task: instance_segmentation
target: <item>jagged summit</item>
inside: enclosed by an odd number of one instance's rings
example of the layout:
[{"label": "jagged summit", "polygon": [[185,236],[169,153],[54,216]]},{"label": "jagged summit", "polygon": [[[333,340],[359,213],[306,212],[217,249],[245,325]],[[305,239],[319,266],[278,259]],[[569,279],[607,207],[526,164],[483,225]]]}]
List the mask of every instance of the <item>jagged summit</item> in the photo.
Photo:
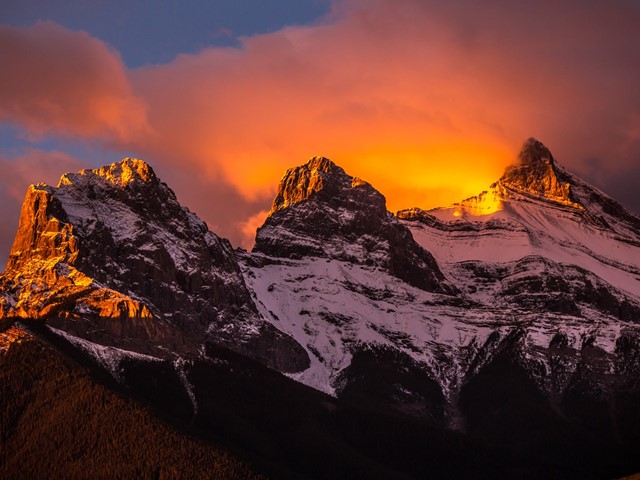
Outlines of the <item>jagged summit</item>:
[{"label": "jagged summit", "polygon": [[598,198],[598,202],[611,201],[605,195],[558,167],[549,149],[542,143],[534,138],[529,138],[524,144],[514,163],[506,168],[504,174],[486,190],[475,196],[470,197],[446,207],[436,208],[426,212],[418,208],[402,210],[397,213],[398,217],[404,219],[419,219],[423,221],[430,221],[425,219],[434,215],[441,220],[471,220],[480,217],[491,218],[496,214],[504,216],[498,212],[503,212],[508,205],[512,207],[517,204],[540,203],[553,207],[568,208],[578,214],[586,212],[585,197]]},{"label": "jagged summit", "polygon": [[429,291],[450,292],[456,290],[448,286],[431,255],[414,241],[408,229],[400,224],[387,212],[385,197],[367,182],[349,175],[340,167],[325,157],[314,157],[305,164],[288,170],[282,179],[271,211],[263,226],[258,229],[254,251],[274,257],[289,258],[322,257],[379,267],[415,286]]},{"label": "jagged summit", "polygon": [[298,203],[309,200],[337,202],[343,204],[355,203],[363,201],[370,207],[376,209],[379,213],[386,212],[386,202],[384,197],[369,184],[355,177],[351,177],[340,167],[328,158],[320,156],[314,156],[306,164],[287,170],[280,182],[278,190],[269,215]]},{"label": "jagged summit", "polygon": [[540,141],[530,136],[524,143],[518,155],[519,165],[535,167],[537,165],[550,165],[555,168],[555,161],[549,149]]},{"label": "jagged summit", "polygon": [[162,356],[175,352],[195,352],[207,345],[223,345],[283,370],[298,371],[308,360],[302,348],[260,319],[245,284],[230,242],[209,231],[205,223],[178,202],[173,191],[156,177],[151,166],[140,160],[126,158],[119,162],[96,169],[63,175],[58,188],[42,184],[29,186],[22,209],[18,228],[6,270],[0,277],[0,317],[35,319],[75,336],[119,348]]},{"label": "jagged summit", "polygon": [[157,184],[159,181],[153,170],[147,163],[142,160],[134,158],[125,158],[120,161],[95,169],[84,169],[77,173],[67,173],[62,176],[58,184],[58,188],[68,185],[84,184],[88,181],[95,180],[101,180],[113,186],[126,187],[130,185]]},{"label": "jagged summit", "polygon": [[518,192],[541,197],[563,203],[572,203],[571,192],[571,186],[562,171],[557,167],[552,154],[546,146],[534,138],[529,138],[524,144],[519,154],[517,163],[508,167],[498,182],[501,186]]},{"label": "jagged summit", "polygon": [[[640,265],[637,261],[640,231],[640,219],[602,192],[558,166],[548,148],[535,139],[528,139],[518,157],[518,163],[508,167],[504,175],[486,191],[448,207],[425,211],[417,209],[399,211],[397,217],[408,223],[416,240],[433,254],[446,275],[448,271],[454,277],[464,270],[458,267],[465,262],[483,262],[503,265],[509,262],[524,262],[529,267],[537,262],[539,271],[560,270],[571,264],[585,272],[594,272],[619,291],[635,295],[640,291]],[[591,286],[594,280],[572,280],[566,284]],[[471,295],[476,296],[482,290],[473,284]],[[541,286],[541,290],[558,288],[552,283]],[[584,296],[590,300],[598,297],[590,292]],[[571,303],[567,300],[562,300],[563,308]],[[621,313],[626,307],[615,306]],[[529,290],[523,298],[531,299]]]},{"label": "jagged summit", "polygon": [[[309,160],[303,167],[304,167],[310,170],[318,170],[322,172],[329,173],[335,172],[345,174],[344,170],[327,157],[321,156],[312,156]],[[291,170],[295,169],[295,166],[293,169],[289,169]]]}]

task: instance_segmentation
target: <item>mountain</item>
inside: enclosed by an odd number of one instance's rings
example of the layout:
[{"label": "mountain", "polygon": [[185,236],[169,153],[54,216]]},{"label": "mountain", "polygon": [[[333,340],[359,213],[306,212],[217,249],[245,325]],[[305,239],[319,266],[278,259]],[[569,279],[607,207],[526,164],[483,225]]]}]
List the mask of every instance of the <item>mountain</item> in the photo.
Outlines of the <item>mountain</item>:
[{"label": "mountain", "polygon": [[[410,209],[387,217],[410,230],[414,240],[433,256],[446,283],[460,291],[417,288],[362,252],[357,262],[347,258],[354,241],[348,229],[330,228],[331,237],[313,229],[357,215],[347,208],[340,211],[332,205],[335,194],[324,197],[305,187],[297,191],[299,171],[309,170],[313,162],[286,173],[269,218],[258,232],[254,253],[240,258],[247,283],[263,316],[306,348],[312,361],[309,369],[292,377],[336,397],[377,409],[393,409],[448,428],[495,440],[508,438],[525,448],[541,449],[546,458],[559,451],[593,452],[614,446],[623,450],[637,444],[640,416],[633,406],[638,397],[640,330],[639,219],[609,197],[559,167],[546,146],[531,138],[504,175],[484,192],[450,207],[432,210]],[[299,242],[308,245],[310,236],[326,247],[323,254],[290,255]],[[262,242],[266,229],[268,244],[283,242],[287,246],[269,249]],[[312,218],[307,212],[320,212],[310,224],[298,219]],[[340,192],[348,191],[348,176]]]},{"label": "mountain", "polygon": [[[519,163],[508,168],[504,175],[485,192],[449,207],[426,211],[415,209],[398,212],[398,217],[408,226],[419,243],[429,247],[443,269],[468,298],[482,305],[500,304],[512,308],[529,308],[588,319],[593,322],[611,323],[611,319],[628,321],[632,324],[639,318],[640,270],[639,252],[640,220],[610,198],[557,166],[550,152],[540,143],[530,138],[519,155]],[[611,334],[608,339],[600,338],[600,347],[613,346],[619,334]]]},{"label": "mountain", "polygon": [[174,354],[195,355],[208,343],[222,344],[283,371],[296,371],[308,363],[305,352],[278,330],[260,319],[248,292],[229,242],[213,234],[200,219],[177,202],[175,195],[143,161],[128,158],[110,166],[62,176],[57,188],[41,184],[29,186],[22,209],[17,233],[1,283],[3,293],[1,314],[8,317],[39,319],[69,334],[107,346],[163,357]]},{"label": "mountain", "polygon": [[273,257],[295,258],[316,257],[340,260],[354,264],[364,264],[377,267],[414,286],[428,291],[447,292],[456,290],[447,284],[431,254],[414,241],[408,229],[395,220],[387,211],[385,198],[367,182],[346,174],[343,169],[324,157],[314,157],[304,165],[288,170],[281,181],[269,215],[263,226],[258,229],[254,251]]},{"label": "mountain", "polygon": [[[445,208],[388,212],[383,194],[322,156],[285,172],[268,218],[258,231],[253,252],[235,251],[183,206],[143,161],[128,159],[104,168],[64,175],[56,188],[38,184],[28,190],[7,269],[0,279],[2,316],[68,353],[74,352],[129,392],[165,411],[181,407],[184,417],[207,431],[225,424],[225,435],[270,462],[282,463],[296,473],[313,478],[367,478],[377,471],[390,478],[418,477],[427,471],[464,478],[519,476],[537,478],[606,478],[640,469],[635,453],[640,445],[640,271],[640,219],[600,191],[558,166],[549,149],[531,138],[502,177],[481,194]],[[303,454],[298,459],[267,444],[296,445]],[[363,439],[384,437],[384,448]],[[485,445],[482,462],[472,452]],[[343,470],[328,470],[327,458]],[[393,434],[395,424],[403,435]]]},{"label": "mountain", "polygon": [[[523,352],[548,373],[550,360],[537,349],[547,349],[554,339],[579,352],[583,344],[597,347],[613,364],[620,360],[616,354],[617,344],[637,335],[636,319],[640,318],[638,219],[601,193],[557,167],[549,151],[536,140],[528,140],[519,156],[519,162],[486,192],[448,208],[427,212],[417,209],[401,211],[391,222],[409,229],[418,243],[435,257],[448,282],[463,290],[458,294],[452,291],[430,292],[415,288],[381,268],[364,252],[356,263],[345,257],[354,242],[349,230],[330,228],[331,238],[323,233],[314,236],[326,245],[324,257],[299,255],[297,260],[290,251],[301,243],[307,246],[309,233],[337,219],[356,217],[358,206],[338,213],[328,205],[336,195],[295,195],[290,186],[298,185],[299,170],[307,170],[315,162],[286,173],[271,213],[257,236],[255,253],[243,259],[248,287],[257,294],[257,304],[264,317],[305,346],[311,355],[311,368],[300,376],[302,381],[333,394],[336,386],[344,387],[344,374],[361,348],[385,346],[426,368],[443,396],[454,398],[466,380],[486,362],[501,341],[520,331]],[[550,394],[549,376],[537,373],[540,387]],[[306,222],[295,220],[308,217],[309,210],[325,220]],[[287,244],[278,248],[268,248],[278,242]],[[340,185],[349,185],[347,176]],[[378,250],[387,259],[388,252]]]}]

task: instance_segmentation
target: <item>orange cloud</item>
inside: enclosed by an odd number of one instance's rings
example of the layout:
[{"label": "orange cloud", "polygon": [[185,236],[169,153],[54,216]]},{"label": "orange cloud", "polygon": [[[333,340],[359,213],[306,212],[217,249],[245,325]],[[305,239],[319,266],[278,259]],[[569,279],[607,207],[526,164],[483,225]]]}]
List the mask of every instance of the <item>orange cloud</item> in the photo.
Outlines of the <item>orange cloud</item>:
[{"label": "orange cloud", "polygon": [[262,210],[246,219],[238,223],[238,225],[243,236],[240,242],[240,246],[248,250],[252,249],[255,242],[256,233],[258,228],[262,226],[269,212],[268,210]]},{"label": "orange cloud", "polygon": [[79,171],[89,165],[72,156],[60,151],[46,151],[30,148],[18,157],[7,157],[0,155],[0,184],[2,188],[2,193],[16,202],[22,202],[28,186],[33,183],[43,182],[55,186],[63,173]]},{"label": "orange cloud", "polygon": [[111,138],[121,141],[148,130],[145,107],[142,101],[133,96],[126,71],[118,53],[106,47],[104,43],[84,32],[71,31],[52,22],[40,22],[29,28],[0,27],[0,63],[4,68],[0,80],[0,120],[8,120],[23,127],[33,136],[40,137],[46,134],[64,134],[69,136]]},{"label": "orange cloud", "polygon": [[[516,8],[498,0],[481,6],[471,2],[448,3],[423,0],[351,0],[336,3],[333,13],[315,25],[286,28],[274,33],[243,38],[240,48],[208,48],[196,54],[179,56],[170,64],[144,67],[131,73],[137,92],[151,105],[150,120],[163,138],[150,149],[150,157],[172,156],[206,173],[210,178],[227,180],[248,199],[263,199],[266,207],[282,171],[318,153],[332,158],[351,173],[363,177],[387,195],[391,210],[416,205],[431,207],[461,199],[479,191],[498,178],[525,138],[535,135],[548,144],[561,160],[613,153],[624,130],[637,131],[637,119],[627,118],[628,106],[621,108],[616,83],[625,91],[635,91],[626,70],[637,54],[630,46],[638,35],[633,22],[640,19],[638,12],[623,12],[624,8],[572,3],[560,8],[550,2]],[[593,135],[594,126],[607,131],[601,139]],[[609,63],[608,71],[599,71],[599,63]],[[611,22],[616,22],[616,35],[611,39]],[[612,43],[616,50],[618,59],[610,59]],[[626,139],[637,145],[637,137]]]},{"label": "orange cloud", "polygon": [[194,55],[182,55],[169,64],[142,68],[132,73],[137,92],[151,105],[150,117],[155,130],[167,133],[153,150],[152,157],[171,152],[184,161],[200,166],[213,178],[225,178],[249,198],[270,198],[283,171],[317,153],[332,158],[350,172],[364,178],[388,195],[391,208],[420,204],[428,206],[469,195],[491,182],[508,162],[526,134],[519,131],[507,136],[495,119],[505,114],[513,120],[517,114],[508,102],[498,103],[488,119],[486,98],[477,96],[468,85],[467,73],[451,62],[452,50],[441,47],[448,32],[431,21],[423,28],[406,29],[406,24],[416,20],[413,12],[382,5],[309,27],[288,28],[275,33],[242,39],[242,48],[211,48]]},{"label": "orange cloud", "polygon": [[327,155],[351,173],[365,179],[386,195],[390,209],[440,206],[477,193],[498,178],[525,138],[533,135],[547,144],[560,162],[581,174],[633,168],[640,155],[640,92],[636,84],[640,74],[640,10],[627,2],[508,2],[503,0],[443,2],[434,0],[337,0],[331,13],[313,25],[293,27],[240,39],[240,48],[212,47],[191,55],[181,55],[165,65],[151,65],[127,71],[116,53],[91,36],[46,23],[27,29],[2,29],[0,52],[18,65],[17,74],[0,77],[0,115],[37,133],[57,131],[71,135],[97,136],[151,162],[163,179],[175,188],[179,198],[206,220],[214,231],[230,238],[235,244],[246,243],[246,236],[270,202],[284,169],[304,162],[313,155]]}]

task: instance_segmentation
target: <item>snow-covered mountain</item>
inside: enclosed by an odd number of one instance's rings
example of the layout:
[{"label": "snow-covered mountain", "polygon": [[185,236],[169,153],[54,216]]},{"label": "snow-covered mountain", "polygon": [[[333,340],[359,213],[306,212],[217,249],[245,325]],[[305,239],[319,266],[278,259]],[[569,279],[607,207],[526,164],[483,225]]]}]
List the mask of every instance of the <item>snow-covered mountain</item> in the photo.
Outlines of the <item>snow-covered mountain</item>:
[{"label": "snow-covered mountain", "polygon": [[197,356],[207,343],[220,344],[261,361],[282,371],[295,371],[308,363],[305,352],[294,342],[260,318],[247,290],[230,243],[213,234],[198,217],[178,203],[174,193],[159,180],[147,163],[128,158],[109,166],[62,176],[57,188],[41,184],[29,186],[23,205],[17,233],[1,283],[2,289],[0,316],[42,320],[49,326],[98,344],[162,357],[180,355]]},{"label": "snow-covered mountain", "polygon": [[[384,387],[386,400],[405,410],[441,415],[452,426],[461,427],[458,399],[466,383],[498,353],[508,347],[514,350],[514,357],[546,396],[558,400],[577,382],[586,361],[591,373],[581,380],[608,377],[599,387],[608,389],[610,381],[624,381],[617,373],[639,366],[622,351],[627,343],[637,344],[640,333],[639,219],[605,195],[557,167],[549,151],[534,139],[527,141],[515,165],[484,193],[447,208],[425,211],[415,208],[384,217],[397,230],[407,226],[415,240],[437,260],[439,282],[460,289],[420,289],[384,268],[393,255],[380,247],[373,256],[355,241],[382,231],[372,222],[363,222],[356,236],[348,222],[374,210],[368,203],[344,202],[336,209],[333,198],[348,196],[357,182],[324,158],[286,172],[269,218],[258,232],[255,252],[240,259],[246,282],[263,317],[301,344],[309,354],[311,366],[293,378],[339,397],[357,389],[356,383],[375,381],[377,363],[367,372],[355,371],[362,363],[356,360],[370,350],[391,353],[400,373],[409,364],[424,383],[425,394],[409,386],[416,379],[399,376]],[[311,191],[300,178],[322,178]],[[302,244],[300,255],[290,254]],[[304,250],[316,241],[315,251]]]},{"label": "snow-covered mountain", "polygon": [[627,446],[640,444],[634,425],[640,425],[640,414],[632,407],[640,398],[640,219],[604,194],[558,166],[546,146],[531,138],[502,177],[484,192],[451,206],[427,211],[415,208],[390,214],[381,193],[322,156],[285,172],[267,220],[258,231],[253,252],[233,251],[228,242],[209,231],[204,223],[178,203],[173,193],[143,161],[127,159],[107,167],[64,175],[56,188],[40,184],[29,188],[6,272],[1,276],[3,317],[35,319],[92,356],[116,375],[122,358],[170,359],[192,398],[190,361],[208,358],[208,346],[225,347],[252,358],[304,384],[345,401],[374,410],[390,410],[440,426],[489,438],[505,435],[521,443],[591,435]]},{"label": "snow-covered mountain", "polygon": [[387,211],[384,197],[368,183],[358,178],[347,175],[343,169],[324,157],[314,157],[305,165],[288,170],[281,181],[278,192],[268,217],[257,233],[254,251],[273,257],[286,258],[322,257],[341,260],[356,265],[375,266],[415,287],[434,292],[452,292],[456,289],[445,282],[442,274],[431,254],[415,242],[408,229],[395,220]]}]

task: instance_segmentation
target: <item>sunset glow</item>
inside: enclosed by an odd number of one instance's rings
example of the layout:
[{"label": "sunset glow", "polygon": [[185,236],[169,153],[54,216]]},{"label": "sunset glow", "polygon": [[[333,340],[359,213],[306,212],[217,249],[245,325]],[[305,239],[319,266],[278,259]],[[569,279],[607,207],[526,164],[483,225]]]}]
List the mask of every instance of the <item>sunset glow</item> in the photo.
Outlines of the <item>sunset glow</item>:
[{"label": "sunset glow", "polygon": [[484,0],[0,0],[0,370],[2,479],[131,478],[256,480],[270,478],[340,479],[640,478],[640,127],[640,0]]},{"label": "sunset glow", "polygon": [[[204,45],[165,62],[128,66],[121,53],[93,33],[43,20],[30,26],[0,26],[0,59],[11,66],[11,74],[0,77],[0,119],[21,147],[0,150],[3,165],[17,165],[11,159],[24,158],[25,144],[41,158],[51,157],[47,170],[62,173],[54,157],[66,149],[76,165],[95,166],[129,156],[147,160],[176,190],[178,197],[206,220],[210,227],[236,244],[249,246],[250,231],[269,207],[279,180],[286,169],[303,163],[316,154],[328,157],[353,175],[363,178],[385,195],[390,211],[417,206],[428,209],[453,203],[483,191],[503,173],[525,138],[536,136],[552,148],[561,163],[614,189],[620,184],[630,192],[640,152],[639,118],[627,107],[637,101],[638,52],[628,46],[637,44],[640,11],[621,2],[609,6],[571,2],[560,7],[545,1],[517,9],[493,4],[478,9],[475,4],[455,7],[435,0],[337,0],[317,21],[238,37],[236,45]],[[27,180],[11,188],[25,191]],[[544,18],[546,28],[540,29],[536,19]],[[56,141],[56,153],[45,143]],[[5,172],[2,181],[7,182],[12,173]],[[41,178],[35,171],[28,180]],[[75,153],[92,152],[87,158]]]}]

